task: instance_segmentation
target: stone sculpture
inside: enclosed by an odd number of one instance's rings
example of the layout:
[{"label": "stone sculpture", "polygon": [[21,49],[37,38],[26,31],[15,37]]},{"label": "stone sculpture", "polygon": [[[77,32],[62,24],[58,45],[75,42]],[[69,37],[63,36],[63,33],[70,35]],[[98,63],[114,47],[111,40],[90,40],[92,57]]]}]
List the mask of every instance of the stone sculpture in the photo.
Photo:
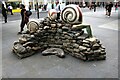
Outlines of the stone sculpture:
[{"label": "stone sculpture", "polygon": [[77,5],[76,5],[70,4],[72,5],[68,5],[62,10],[61,15],[61,19],[65,22],[69,23],[70,24],[81,24],[82,22],[82,13],[80,7]]},{"label": "stone sculpture", "polygon": [[[104,60],[106,59],[106,55],[105,48],[100,42],[100,40],[94,37],[93,36],[90,27],[90,25],[86,25],[82,24],[82,15],[81,11],[79,7],[75,5],[67,5],[63,10],[61,14],[61,18],[60,20],[56,20],[56,15],[55,10],[51,10],[48,14],[48,17],[44,18],[44,20],[39,21],[41,22],[33,21],[29,22],[27,26],[28,28],[28,32],[30,33],[23,34],[19,39],[19,41],[14,42],[13,51],[18,57],[22,58],[30,56],[34,54],[38,51],[44,56],[49,55],[55,55],[61,58],[65,57],[65,54],[70,54],[70,55],[85,61],[98,60]],[[87,28],[87,30],[88,34],[84,33],[83,28]],[[75,15],[77,16],[74,16]],[[51,17],[52,16],[54,17]]]},{"label": "stone sculpture", "polygon": [[30,21],[29,23],[28,21],[27,27],[30,33],[32,33],[36,32],[39,28],[39,22],[37,21]]},{"label": "stone sculpture", "polygon": [[51,20],[55,20],[57,17],[57,11],[54,9],[52,9],[48,11],[48,16]]}]

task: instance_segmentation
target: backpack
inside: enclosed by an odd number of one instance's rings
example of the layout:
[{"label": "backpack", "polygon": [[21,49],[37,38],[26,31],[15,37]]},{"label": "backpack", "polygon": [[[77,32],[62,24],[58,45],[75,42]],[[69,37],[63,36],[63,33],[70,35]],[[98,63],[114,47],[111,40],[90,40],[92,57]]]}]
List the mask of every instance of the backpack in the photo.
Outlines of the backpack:
[{"label": "backpack", "polygon": [[30,11],[26,11],[26,16],[28,17],[32,15],[32,12]]}]

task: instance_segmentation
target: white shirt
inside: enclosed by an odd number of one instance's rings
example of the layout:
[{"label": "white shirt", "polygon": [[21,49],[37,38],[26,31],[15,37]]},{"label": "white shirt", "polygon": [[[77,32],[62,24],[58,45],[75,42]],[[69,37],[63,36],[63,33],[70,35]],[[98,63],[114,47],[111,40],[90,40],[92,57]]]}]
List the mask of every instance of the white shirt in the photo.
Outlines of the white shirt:
[{"label": "white shirt", "polygon": [[8,6],[9,9],[13,9],[13,7],[12,6]]},{"label": "white shirt", "polygon": [[59,12],[61,11],[59,9],[60,5],[61,4],[57,4],[57,6],[55,8],[56,11]]}]

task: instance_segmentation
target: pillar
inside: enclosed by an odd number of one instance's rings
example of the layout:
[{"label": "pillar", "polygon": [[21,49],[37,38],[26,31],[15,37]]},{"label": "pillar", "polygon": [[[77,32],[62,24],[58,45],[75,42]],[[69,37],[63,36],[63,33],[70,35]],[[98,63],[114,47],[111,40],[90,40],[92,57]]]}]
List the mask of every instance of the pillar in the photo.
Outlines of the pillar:
[{"label": "pillar", "polygon": [[22,0],[22,4],[24,4],[27,11],[28,9],[29,11],[29,0]]},{"label": "pillar", "polygon": [[35,0],[31,1],[33,2],[33,8],[35,11]]}]

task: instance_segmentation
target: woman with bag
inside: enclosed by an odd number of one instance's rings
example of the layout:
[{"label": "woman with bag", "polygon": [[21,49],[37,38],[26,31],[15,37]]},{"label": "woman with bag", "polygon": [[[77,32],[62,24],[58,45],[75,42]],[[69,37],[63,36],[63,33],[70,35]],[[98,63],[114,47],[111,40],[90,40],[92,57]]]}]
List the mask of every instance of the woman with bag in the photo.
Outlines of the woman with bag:
[{"label": "woman with bag", "polygon": [[29,16],[26,16],[26,10],[24,5],[21,5],[22,10],[21,11],[21,16],[22,18],[20,26],[20,32],[18,32],[18,34],[22,34],[22,32],[24,29],[25,24],[26,24],[26,26],[29,21]]}]

